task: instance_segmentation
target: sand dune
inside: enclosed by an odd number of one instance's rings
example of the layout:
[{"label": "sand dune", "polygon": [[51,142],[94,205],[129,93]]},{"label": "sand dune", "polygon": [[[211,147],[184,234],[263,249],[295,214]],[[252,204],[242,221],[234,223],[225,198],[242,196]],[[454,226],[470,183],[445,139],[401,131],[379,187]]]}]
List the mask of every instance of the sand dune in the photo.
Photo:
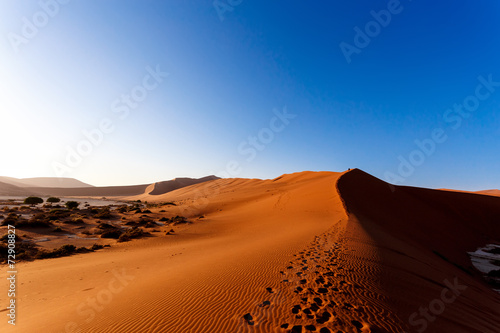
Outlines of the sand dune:
[{"label": "sand dune", "polygon": [[[359,170],[353,170],[345,173],[307,172],[285,175],[272,180],[244,179],[217,179],[161,194],[150,194],[157,186],[149,186],[147,191],[128,198],[162,202],[174,201],[177,205],[161,207],[170,213],[187,216],[194,223],[176,228],[175,235],[164,235],[116,245],[110,249],[90,254],[18,264],[21,280],[19,303],[19,319],[16,332],[290,332],[345,332],[416,332],[420,331],[433,332],[498,332],[500,313],[500,296],[484,283],[479,273],[472,268],[465,252],[489,242],[500,242],[500,198],[473,194],[405,187],[393,187]],[[419,314],[420,308],[439,305],[440,297],[446,297],[445,310],[430,320]],[[455,298],[453,291],[443,292],[456,278],[458,282]],[[2,320],[0,327],[1,332],[15,331]],[[0,297],[3,303],[7,291],[1,289]]]},{"label": "sand dune", "polygon": [[53,177],[45,177],[25,178],[21,179],[9,177],[0,177],[0,181],[6,183],[21,187],[44,187],[67,188],[94,187],[93,186],[82,182],[78,180],[73,178]]},{"label": "sand dune", "polygon": [[485,190],[476,192],[476,193],[488,195],[495,196],[500,196],[500,190],[496,189],[491,189],[493,190]]},{"label": "sand dune", "polygon": [[14,185],[8,183],[0,182],[0,195],[3,196],[23,196],[36,195],[40,194],[37,191],[31,190]]},{"label": "sand dune", "polygon": [[215,180],[219,178],[215,176],[208,176],[201,178],[197,179],[189,178],[178,178],[168,181],[158,182],[153,184],[154,186],[151,192],[146,191],[147,194],[152,195],[160,195],[184,187],[204,182],[211,180]]},{"label": "sand dune", "polygon": [[[208,176],[199,179],[189,178],[181,178],[150,184],[123,186],[109,186],[95,187],[90,185],[86,186],[78,186],[70,187],[70,185],[78,185],[78,183],[84,184],[75,179],[63,179],[63,183],[58,183],[51,178],[43,179],[34,179],[37,181],[24,182],[25,179],[13,181],[9,180],[10,183],[6,183],[0,182],[0,193],[5,196],[28,195],[56,196],[95,197],[127,197],[146,194],[153,195],[159,195],[187,186],[211,180],[218,179],[214,176]],[[49,183],[56,185],[66,185],[57,187],[58,186],[45,187],[40,185]],[[33,186],[34,182],[41,186]],[[12,185],[17,182],[20,185]]]},{"label": "sand dune", "polygon": [[[379,270],[379,287],[387,296],[387,304],[393,313],[407,322],[415,330],[427,328],[428,332],[498,332],[500,313],[500,296],[485,284],[480,274],[472,266],[466,251],[472,251],[491,242],[500,243],[500,200],[496,198],[464,193],[409,187],[390,187],[385,183],[359,170],[354,170],[342,177],[338,184],[340,193],[345,202],[351,221],[369,235],[371,245],[380,259],[375,263],[371,260],[364,262]],[[438,316],[429,314],[437,319],[431,322],[421,315],[410,317],[422,307],[428,307],[431,302],[441,297],[441,293],[447,285],[445,281],[452,282],[456,279],[467,288],[453,303],[447,304],[444,312]]]}]

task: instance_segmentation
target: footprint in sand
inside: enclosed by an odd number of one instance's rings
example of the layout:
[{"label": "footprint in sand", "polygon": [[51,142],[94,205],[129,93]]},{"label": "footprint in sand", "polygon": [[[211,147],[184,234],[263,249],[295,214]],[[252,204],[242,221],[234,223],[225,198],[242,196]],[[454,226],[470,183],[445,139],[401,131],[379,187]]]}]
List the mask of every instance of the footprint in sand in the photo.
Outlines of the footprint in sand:
[{"label": "footprint in sand", "polygon": [[243,318],[246,322],[246,323],[250,325],[254,325],[254,323],[252,315],[249,313],[248,313],[244,315]]},{"label": "footprint in sand", "polygon": [[271,305],[271,302],[267,300],[265,301],[261,304],[259,304],[259,307],[266,307]]},{"label": "footprint in sand", "polygon": [[357,328],[358,332],[361,332],[361,330],[363,326],[364,325],[360,322],[356,320],[352,320],[351,323]]}]

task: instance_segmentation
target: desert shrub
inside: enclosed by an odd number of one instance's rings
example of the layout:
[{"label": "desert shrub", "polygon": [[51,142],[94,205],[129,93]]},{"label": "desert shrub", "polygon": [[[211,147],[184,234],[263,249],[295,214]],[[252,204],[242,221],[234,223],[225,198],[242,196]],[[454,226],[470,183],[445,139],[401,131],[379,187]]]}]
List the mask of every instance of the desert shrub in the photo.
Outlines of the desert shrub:
[{"label": "desert shrub", "polygon": [[34,205],[39,204],[44,202],[44,200],[42,198],[33,196],[29,196],[31,197],[27,197],[24,201],[24,204]]},{"label": "desert shrub", "polygon": [[[9,234],[6,234],[1,237],[0,238],[0,242],[4,242],[7,243],[9,239],[13,239],[8,237]],[[14,238],[16,242],[16,243],[22,241],[21,235],[20,237],[17,233],[15,235],[14,233]]]},{"label": "desert shrub", "polygon": [[98,225],[97,228],[103,230],[108,230],[117,229],[119,228],[115,226],[107,223],[102,223]]},{"label": "desert shrub", "polygon": [[137,227],[131,227],[133,228],[129,229],[118,238],[118,241],[121,242],[125,242],[135,238],[139,238],[142,237],[147,234],[141,228]]},{"label": "desert shrub", "polygon": [[72,216],[70,220],[63,221],[65,222],[63,223],[70,224],[83,224],[85,223],[83,219],[79,216]]},{"label": "desert shrub", "polygon": [[111,225],[107,223],[102,223],[98,225],[97,230],[98,228],[97,234],[101,234],[100,238],[111,238],[118,239],[119,237],[123,232],[122,230],[115,226]]},{"label": "desert shrub", "polygon": [[55,249],[51,251],[43,250],[39,250],[37,254],[35,255],[35,259],[58,258],[56,257],[68,256],[76,252],[76,250],[77,250],[75,246],[70,244],[66,244],[57,249]]},{"label": "desert shrub", "polygon": [[61,201],[61,199],[56,197],[49,197],[46,201],[49,203],[57,203]]},{"label": "desert shrub", "polygon": [[172,218],[171,217],[170,221],[175,224],[189,223],[187,222],[189,222],[186,217],[182,216],[176,216]]},{"label": "desert shrub", "polygon": [[15,227],[20,228],[28,228],[51,227],[52,225],[51,221],[50,221],[44,213],[38,213],[28,220],[20,219],[16,220]]},{"label": "desert shrub", "polygon": [[66,207],[71,210],[76,209],[79,205],[79,203],[75,201],[69,201],[65,203]]},{"label": "desert shrub", "polygon": [[128,210],[127,206],[125,205],[121,206],[117,209],[118,212],[123,213],[127,212]]},{"label": "desert shrub", "polygon": [[3,220],[1,225],[3,226],[8,225],[15,225],[18,220],[19,220],[19,216],[17,214],[13,213],[9,213],[5,219]]},{"label": "desert shrub", "polygon": [[57,227],[52,231],[57,232],[63,232],[64,230],[60,227],[59,226]]},{"label": "desert shrub", "polygon": [[99,210],[95,208],[91,208],[90,211],[91,214],[94,215],[99,213]]},{"label": "desert shrub", "polygon": [[163,217],[159,219],[159,221],[164,222],[168,222],[171,220],[169,218]]},{"label": "desert shrub", "polygon": [[153,213],[148,209],[144,210],[141,212],[147,214],[149,213]]},{"label": "desert shrub", "polygon": [[[16,260],[29,260],[33,258],[39,251],[35,244],[28,242],[18,242],[15,249],[16,253]],[[7,258],[8,252],[8,247],[6,242],[0,242],[0,252],[2,260],[6,262],[8,257]]]},{"label": "desert shrub", "polygon": [[163,206],[167,205],[171,205],[175,206],[177,205],[173,202],[167,202],[160,204]]},{"label": "desert shrub", "polygon": [[118,229],[115,229],[111,230],[105,231],[99,236],[102,238],[108,238],[119,239],[119,237],[124,233],[120,230]]},{"label": "desert shrub", "polygon": [[144,227],[147,228],[153,228],[158,226],[157,224],[152,221],[148,221],[145,225],[144,223]]},{"label": "desert shrub", "polygon": [[69,216],[70,214],[71,213],[67,210],[57,209],[51,209],[47,214],[47,218],[50,220],[56,220],[65,218]]},{"label": "desert shrub", "polygon": [[103,245],[97,244],[93,244],[90,248],[90,250],[95,251],[101,249],[105,248],[104,247]]},{"label": "desert shrub", "polygon": [[104,219],[110,219],[112,216],[109,206],[105,206],[107,207],[103,207],[95,216],[95,218]]}]

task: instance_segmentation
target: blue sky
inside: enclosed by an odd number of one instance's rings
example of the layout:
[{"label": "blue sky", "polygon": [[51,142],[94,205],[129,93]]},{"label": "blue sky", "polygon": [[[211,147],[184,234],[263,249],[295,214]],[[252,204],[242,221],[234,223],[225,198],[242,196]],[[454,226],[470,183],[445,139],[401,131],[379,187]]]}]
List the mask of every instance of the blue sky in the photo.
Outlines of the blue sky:
[{"label": "blue sky", "polygon": [[[416,186],[473,190],[500,188],[500,119],[499,115],[500,83],[500,4],[496,1],[433,2],[424,0],[331,2],[290,1],[282,4],[256,0],[176,1],[75,0],[71,1],[2,1],[0,2],[0,139],[4,142],[0,175],[18,177],[55,176],[73,177],[95,185],[115,185],[144,183],[184,176],[201,177],[209,174],[254,178],[273,178],[285,173],[309,170],[341,171],[357,167],[385,180]],[[466,102],[472,110],[461,115],[453,111],[454,104],[460,105]],[[348,45],[358,50],[346,57],[340,45]],[[93,144],[82,131],[95,133]],[[429,143],[421,149],[414,141]],[[157,80],[149,73],[157,70]],[[105,134],[99,126],[104,121]],[[435,130],[442,134],[433,138]]]}]

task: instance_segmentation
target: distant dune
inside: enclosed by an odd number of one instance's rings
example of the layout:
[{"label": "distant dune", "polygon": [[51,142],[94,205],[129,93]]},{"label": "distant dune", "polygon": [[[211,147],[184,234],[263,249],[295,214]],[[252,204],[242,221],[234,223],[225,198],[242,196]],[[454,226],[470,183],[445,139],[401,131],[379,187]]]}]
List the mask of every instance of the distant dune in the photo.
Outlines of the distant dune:
[{"label": "distant dune", "polygon": [[[27,180],[25,179],[17,179],[5,177],[0,177],[0,193],[5,196],[27,195],[32,194],[48,196],[70,196],[93,197],[118,197],[135,196],[145,194],[160,195],[173,190],[187,186],[211,180],[218,179],[218,177],[212,176],[209,176],[198,179],[188,178],[177,178],[172,180],[149,184],[125,186],[119,186],[97,187],[85,184],[75,179],[66,178],[59,182],[58,178],[40,178]],[[52,186],[46,187],[41,185],[48,183],[62,186]],[[6,179],[9,183],[1,181]],[[77,185],[74,188],[70,185]],[[33,184],[39,184],[34,187]]]},{"label": "distant dune", "polygon": [[213,176],[209,176],[197,179],[189,178],[178,178],[168,181],[159,182],[152,184],[154,185],[152,191],[146,194],[153,195],[160,195],[180,188],[200,183],[212,180],[220,179],[218,177],[211,175]]},{"label": "distant dune", "polygon": [[78,188],[93,187],[93,186],[82,182],[76,179],[72,178],[44,177],[30,178],[26,178],[20,179],[9,177],[0,177],[0,181],[6,183],[17,186],[22,187],[42,187],[65,188]]},{"label": "distant dune", "polygon": [[[24,282],[19,300],[19,313],[30,314],[16,324],[16,332],[64,332],[70,327],[86,332],[360,332],[420,332],[499,333],[500,295],[491,289],[472,266],[466,252],[489,243],[500,243],[500,197],[390,185],[357,169],[344,173],[322,172],[304,172],[284,175],[272,180],[246,179],[216,179],[173,190],[165,184],[150,184],[138,195],[130,195],[128,199],[176,203],[150,210],[185,216],[193,223],[176,228],[174,235],[158,235],[128,243],[119,243],[109,249],[88,254],[17,264]],[[0,294],[7,295],[6,284],[1,284]],[[1,321],[0,329],[3,333],[6,322]]]},{"label": "distant dune", "polygon": [[3,196],[23,196],[36,195],[40,194],[36,191],[28,190],[28,189],[17,186],[7,183],[1,182],[0,180],[0,195]]},{"label": "distant dune", "polygon": [[500,190],[496,189],[491,189],[493,190],[485,190],[476,192],[476,193],[488,195],[495,196],[500,196]]}]

